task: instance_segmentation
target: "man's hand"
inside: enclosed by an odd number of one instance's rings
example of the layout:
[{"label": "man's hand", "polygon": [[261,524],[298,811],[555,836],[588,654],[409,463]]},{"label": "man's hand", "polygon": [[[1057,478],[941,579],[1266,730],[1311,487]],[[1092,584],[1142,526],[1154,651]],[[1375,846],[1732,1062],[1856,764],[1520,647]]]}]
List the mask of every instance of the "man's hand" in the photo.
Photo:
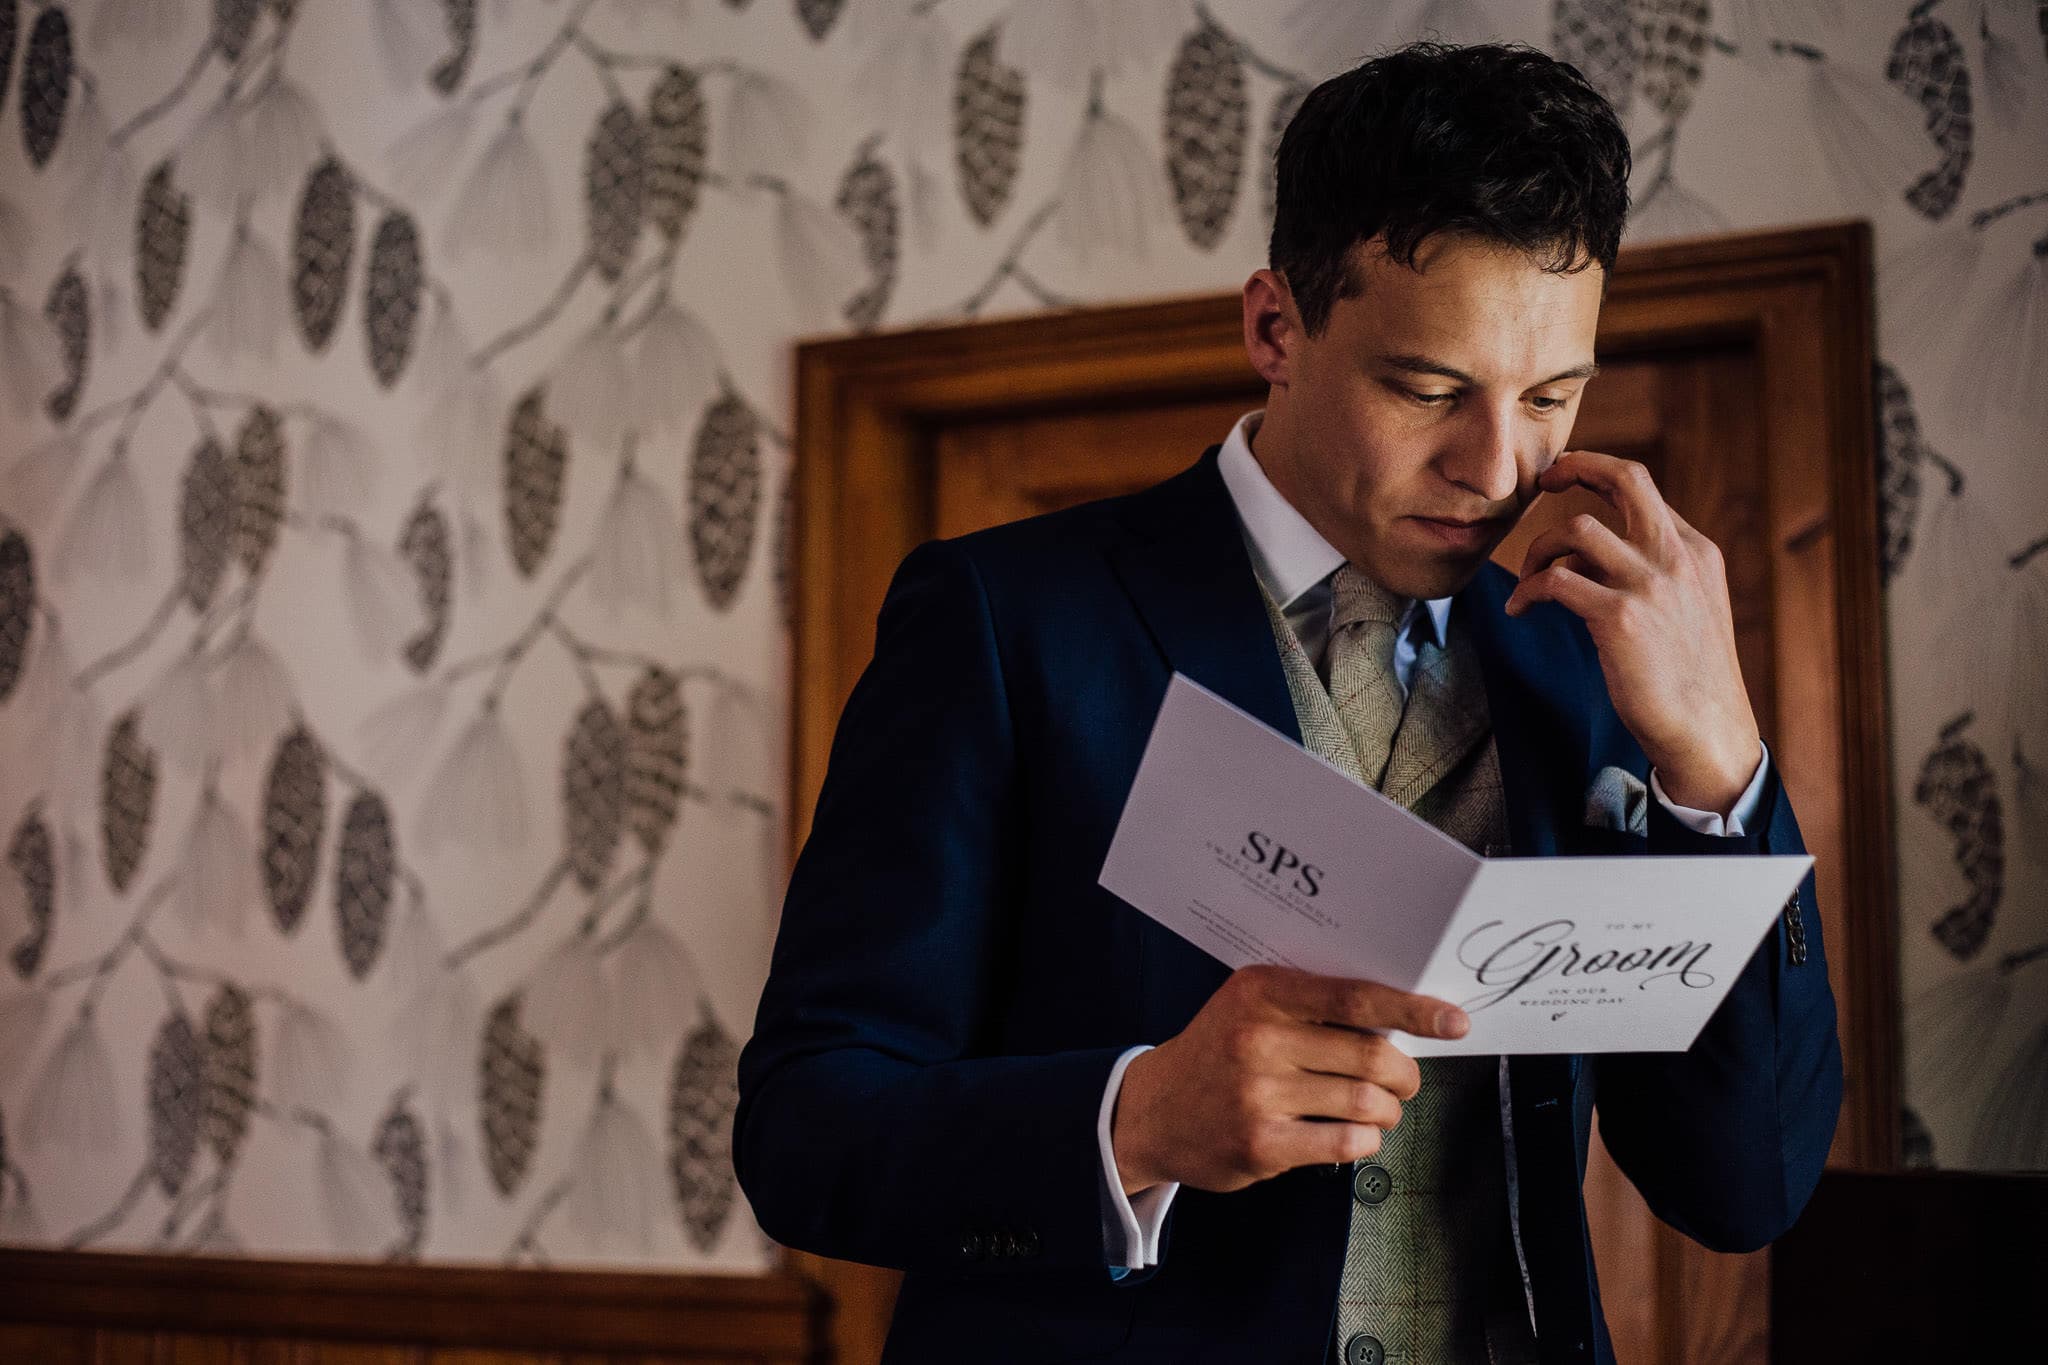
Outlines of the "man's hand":
[{"label": "man's hand", "polygon": [[1732,808],[1756,770],[1761,752],[1760,735],[1741,675],[1721,550],[1666,504],[1644,464],[1590,451],[1567,451],[1538,476],[1538,487],[1553,494],[1576,484],[1589,488],[1622,513],[1625,533],[1619,536],[1591,514],[1580,514],[1538,536],[1529,546],[1519,584],[1504,606],[1514,616],[1533,602],[1555,601],[1585,620],[1595,642],[1615,711],[1653,764],[1665,793],[1678,805],[1723,813]]},{"label": "man's hand", "polygon": [[1418,1036],[1456,1038],[1468,1031],[1470,1021],[1456,1005],[1362,980],[1320,976],[1280,966],[1253,965],[1235,971],[1179,1034],[1133,1059],[1125,1072],[1112,1121],[1112,1146],[1126,1195],[1169,1180],[1216,1192],[1230,1192],[1305,1164],[1346,1162],[1378,1152],[1383,1131],[1399,1123],[1402,1101],[1413,1098],[1421,1085],[1417,1063],[1383,1037],[1359,1030],[1396,1028]]}]

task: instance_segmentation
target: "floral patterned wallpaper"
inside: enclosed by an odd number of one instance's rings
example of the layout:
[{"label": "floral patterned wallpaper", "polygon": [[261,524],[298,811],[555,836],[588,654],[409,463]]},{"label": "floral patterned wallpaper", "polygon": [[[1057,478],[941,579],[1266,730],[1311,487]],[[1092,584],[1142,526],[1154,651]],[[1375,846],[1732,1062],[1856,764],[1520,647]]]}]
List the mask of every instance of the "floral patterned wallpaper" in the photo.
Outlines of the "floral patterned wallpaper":
[{"label": "floral patterned wallpaper", "polygon": [[1912,1159],[1952,1167],[2048,1166],[2048,482],[2039,473],[2048,373],[2048,9],[2034,0],[1396,0],[0,0],[0,1137],[0,1240],[71,1247],[755,1270],[769,1259],[729,1170],[733,1067],[773,941],[786,811],[790,343],[816,335],[1231,287],[1264,260],[1276,136],[1309,86],[1375,47],[1422,35],[1531,41],[1576,62],[1622,111],[1637,148],[1635,239],[1864,215],[1880,247],[1882,468]]}]

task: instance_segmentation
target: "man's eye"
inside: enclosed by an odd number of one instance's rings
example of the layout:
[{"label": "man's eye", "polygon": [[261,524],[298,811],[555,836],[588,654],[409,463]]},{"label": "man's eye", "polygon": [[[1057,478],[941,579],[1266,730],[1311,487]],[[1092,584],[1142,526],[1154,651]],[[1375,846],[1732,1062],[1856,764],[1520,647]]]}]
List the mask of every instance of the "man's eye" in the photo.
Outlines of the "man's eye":
[{"label": "man's eye", "polygon": [[1409,395],[1413,400],[1427,406],[1440,406],[1448,403],[1455,399],[1456,394],[1451,392],[1423,392],[1410,390]]},{"label": "man's eye", "polygon": [[1563,407],[1568,400],[1540,395],[1531,397],[1531,403],[1540,411],[1551,411]]}]

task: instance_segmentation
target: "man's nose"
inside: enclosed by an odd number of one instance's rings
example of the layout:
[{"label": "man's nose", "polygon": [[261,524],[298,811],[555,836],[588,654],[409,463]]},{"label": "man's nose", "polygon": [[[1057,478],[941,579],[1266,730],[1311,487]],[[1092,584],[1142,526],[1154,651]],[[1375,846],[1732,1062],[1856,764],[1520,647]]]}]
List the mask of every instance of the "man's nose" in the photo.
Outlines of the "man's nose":
[{"label": "man's nose", "polygon": [[1519,486],[1520,472],[1518,457],[1517,424],[1513,414],[1474,405],[1468,412],[1468,421],[1438,462],[1445,477],[1467,488],[1490,503],[1505,503],[1514,497]]}]

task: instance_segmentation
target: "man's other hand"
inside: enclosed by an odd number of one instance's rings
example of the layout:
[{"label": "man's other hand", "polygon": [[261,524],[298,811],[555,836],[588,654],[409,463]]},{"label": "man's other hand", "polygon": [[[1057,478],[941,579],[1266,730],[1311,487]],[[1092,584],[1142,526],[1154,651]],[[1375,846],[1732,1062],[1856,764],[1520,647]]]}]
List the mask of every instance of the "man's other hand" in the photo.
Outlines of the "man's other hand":
[{"label": "man's other hand", "polygon": [[1584,620],[1596,646],[1614,710],[1647,755],[1667,796],[1682,807],[1727,813],[1750,782],[1763,753],[1758,727],[1741,675],[1724,559],[1721,550],[1665,502],[1645,464],[1597,452],[1572,449],[1541,472],[1537,484],[1547,494],[1583,485],[1620,512],[1625,528],[1619,535],[1592,514],[1580,513],[1535,538],[1527,549],[1520,582],[1503,607],[1513,617],[1535,602],[1554,601]]},{"label": "man's other hand", "polygon": [[1325,976],[1263,963],[1236,970],[1178,1035],[1133,1059],[1124,1074],[1112,1121],[1112,1147],[1126,1196],[1170,1180],[1213,1192],[1230,1192],[1302,1165],[1348,1162],[1378,1152],[1384,1131],[1399,1123],[1402,1103],[1418,1094],[1421,1073],[1415,1061],[1373,1030],[1396,1029],[1418,1036],[1457,1038],[1469,1029],[1469,1021],[1457,1005],[1369,981]]}]

